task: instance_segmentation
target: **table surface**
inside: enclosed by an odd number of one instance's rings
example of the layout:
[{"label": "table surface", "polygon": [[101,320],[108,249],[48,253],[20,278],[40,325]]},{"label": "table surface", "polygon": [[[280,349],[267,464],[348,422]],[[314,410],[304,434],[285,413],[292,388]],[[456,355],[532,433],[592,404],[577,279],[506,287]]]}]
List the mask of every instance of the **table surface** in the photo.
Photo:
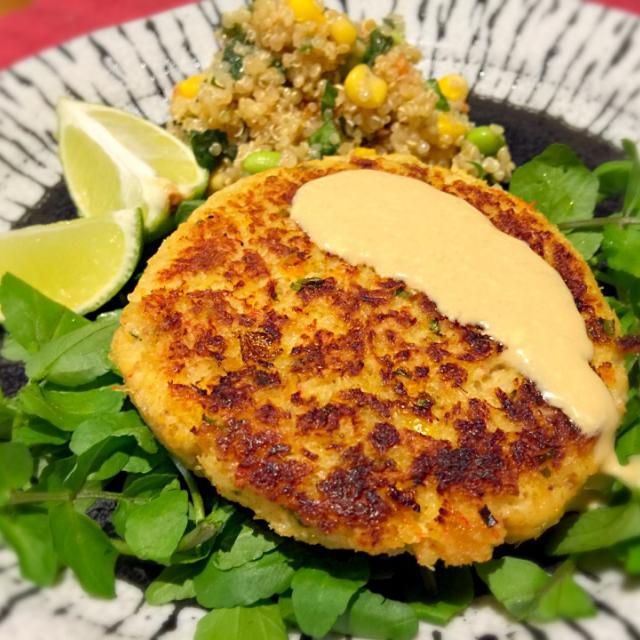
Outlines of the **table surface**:
[{"label": "table surface", "polygon": [[[58,44],[74,37],[93,30],[127,21],[188,3],[193,0],[102,0],[0,0],[0,68],[4,68],[45,48]],[[640,0],[589,0],[635,13],[640,14]]]}]

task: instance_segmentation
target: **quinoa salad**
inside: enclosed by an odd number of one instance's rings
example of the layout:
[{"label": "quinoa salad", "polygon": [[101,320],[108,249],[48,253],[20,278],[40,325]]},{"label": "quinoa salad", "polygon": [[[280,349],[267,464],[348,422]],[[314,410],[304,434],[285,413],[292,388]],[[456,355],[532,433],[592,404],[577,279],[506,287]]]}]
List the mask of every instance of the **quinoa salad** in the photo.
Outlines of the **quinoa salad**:
[{"label": "quinoa salad", "polygon": [[355,23],[345,13],[325,8],[316,0],[256,0],[248,6],[223,14],[216,38],[220,47],[206,71],[185,79],[175,87],[171,104],[171,131],[190,142],[200,163],[211,170],[210,190],[218,190],[249,174],[278,166],[290,167],[310,158],[353,153],[369,155],[393,153],[410,154],[427,163],[456,168],[495,183],[508,182],[514,167],[501,125],[475,126],[469,113],[467,80],[455,72],[436,78],[424,78],[418,67],[422,53],[405,40],[402,18],[391,15],[379,23],[370,19]]}]

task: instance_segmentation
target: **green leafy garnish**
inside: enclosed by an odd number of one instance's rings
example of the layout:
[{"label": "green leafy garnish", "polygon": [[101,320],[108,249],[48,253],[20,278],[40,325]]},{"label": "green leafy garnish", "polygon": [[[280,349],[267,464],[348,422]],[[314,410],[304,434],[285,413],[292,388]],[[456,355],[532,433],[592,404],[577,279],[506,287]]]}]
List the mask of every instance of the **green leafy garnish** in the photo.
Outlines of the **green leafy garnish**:
[{"label": "green leafy garnish", "polygon": [[260,605],[262,606],[248,607],[222,608],[211,612],[199,621],[194,640],[218,640],[223,638],[231,640],[287,640],[288,635],[277,605]]},{"label": "green leafy garnish", "polygon": [[282,592],[289,588],[295,571],[290,564],[289,558],[277,549],[257,559],[234,568],[224,571],[218,568],[213,556],[209,561],[201,574],[195,577],[194,582],[197,600],[202,605],[209,608],[231,608],[239,606],[248,606]]},{"label": "green leafy garnish", "polygon": [[329,562],[323,563],[313,563],[298,570],[292,579],[292,605],[296,621],[303,632],[314,637],[324,637],[334,626],[339,616],[345,612],[353,596],[368,581],[369,571],[367,563],[360,558],[356,557],[350,562],[342,564]]},{"label": "green leafy garnish", "polygon": [[107,536],[94,521],[84,514],[78,513],[70,502],[63,502],[52,507],[49,516],[54,548],[61,561],[72,569],[82,587],[90,594],[98,597],[111,598],[115,595],[115,562],[118,554]]},{"label": "green leafy garnish", "polygon": [[506,557],[499,560],[493,560],[477,566],[476,570],[480,578],[485,582],[496,599],[516,618],[538,621],[547,621],[560,618],[578,618],[589,617],[595,614],[595,607],[587,593],[576,583],[572,576],[572,566],[568,564],[561,568],[552,576],[530,561],[512,557]]},{"label": "green leafy garnish", "polygon": [[514,171],[510,185],[510,191],[525,200],[532,203],[553,222],[557,223],[592,218],[598,195],[598,179],[587,168],[570,148],[561,144],[553,144],[541,154]]}]

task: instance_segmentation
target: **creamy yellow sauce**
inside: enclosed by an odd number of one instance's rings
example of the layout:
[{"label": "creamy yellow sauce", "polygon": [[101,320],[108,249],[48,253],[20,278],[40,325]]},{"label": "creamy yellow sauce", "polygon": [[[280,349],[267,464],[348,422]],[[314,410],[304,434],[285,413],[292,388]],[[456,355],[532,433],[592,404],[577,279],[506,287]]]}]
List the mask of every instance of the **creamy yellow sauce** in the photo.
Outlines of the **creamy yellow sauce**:
[{"label": "creamy yellow sauce", "polygon": [[[293,201],[291,216],[319,247],[352,263],[370,265],[380,276],[400,279],[410,287],[425,293],[444,315],[463,324],[478,325],[505,346],[502,356],[507,363],[535,382],[548,403],[561,409],[586,435],[603,435],[597,453],[600,462],[609,473],[617,471],[611,441],[620,420],[615,402],[607,387],[589,365],[594,349],[570,292],[559,274],[525,243],[499,230],[479,211],[463,200],[440,191],[416,179],[370,170],[354,170],[337,173],[309,182],[299,189]],[[640,469],[632,471],[638,479]]]}]

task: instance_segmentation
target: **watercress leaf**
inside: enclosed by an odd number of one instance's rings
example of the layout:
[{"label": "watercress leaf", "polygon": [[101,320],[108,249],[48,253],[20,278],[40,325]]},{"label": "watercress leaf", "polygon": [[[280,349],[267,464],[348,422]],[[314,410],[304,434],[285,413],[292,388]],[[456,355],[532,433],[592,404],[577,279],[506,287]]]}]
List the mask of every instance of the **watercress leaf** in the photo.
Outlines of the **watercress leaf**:
[{"label": "watercress leaf", "polygon": [[25,486],[29,482],[33,469],[33,459],[29,450],[26,446],[20,443],[12,442],[2,442],[0,445],[0,503],[8,497],[10,491],[14,489],[19,489]]},{"label": "watercress leaf", "polygon": [[22,280],[7,272],[0,282],[0,305],[4,319],[4,325],[6,329],[18,343],[29,353],[34,353],[52,340],[81,327],[90,324],[87,320],[56,302],[48,298]]},{"label": "watercress leaf", "polygon": [[40,586],[49,586],[53,584],[58,574],[59,564],[54,550],[47,511],[37,508],[28,508],[24,507],[19,510],[15,509],[5,513],[0,513],[0,532],[6,541],[17,554],[22,576]]},{"label": "watercress leaf", "polygon": [[195,597],[195,590],[193,584],[193,577],[200,569],[191,565],[174,565],[165,568],[154,581],[150,583],[145,592],[145,598],[148,603],[155,606],[163,605],[171,602],[193,598]]},{"label": "watercress leaf", "polygon": [[448,568],[437,573],[436,582],[437,591],[433,597],[418,600],[413,598],[409,603],[420,619],[431,623],[444,626],[456,615],[466,609],[472,602],[474,595],[473,577],[469,568],[463,567],[461,568]]},{"label": "watercress leaf", "polygon": [[146,474],[156,467],[164,456],[164,454],[160,452],[152,454],[143,451],[136,447],[134,447],[134,451],[128,454],[128,458],[122,470],[131,474]]},{"label": "watercress leaf", "polygon": [[573,567],[572,563],[564,563],[551,577],[549,581],[538,594],[527,617],[528,620],[544,622],[560,619],[574,619],[594,616],[597,611],[591,598],[587,592],[577,584],[572,575]]},{"label": "watercress leaf", "polygon": [[29,359],[30,355],[28,351],[18,343],[12,335],[7,333],[2,339],[2,346],[0,350],[0,355],[7,360],[14,362],[25,362]]},{"label": "watercress leaf", "polygon": [[53,458],[42,470],[37,483],[33,489],[37,491],[46,491],[53,492],[66,490],[65,481],[76,466],[77,460],[77,456],[68,456],[66,457]]},{"label": "watercress leaf", "polygon": [[261,600],[283,592],[290,586],[294,570],[289,564],[288,558],[278,550],[274,550],[253,561],[226,571],[219,570],[213,561],[209,561],[202,572],[193,579],[198,602],[203,606],[210,608],[226,608],[251,605]]},{"label": "watercress leaf", "polygon": [[360,637],[365,637],[374,640],[410,640],[416,637],[418,630],[418,619],[415,612],[408,604],[398,601],[385,598],[368,590],[362,590],[355,597],[346,615],[341,617],[336,627],[339,631]]},{"label": "watercress leaf", "polygon": [[[179,490],[180,486],[179,481],[175,475],[166,473],[151,473],[138,478],[133,479],[129,478],[124,489],[123,494],[128,497],[134,497],[140,500],[151,499],[164,491]],[[123,538],[125,534],[125,526],[128,515],[136,506],[126,501],[120,501],[111,518],[117,533]]]},{"label": "watercress leaf", "polygon": [[623,147],[631,163],[627,185],[623,205],[623,215],[635,215],[640,213],[640,162],[636,145],[631,140],[623,140]]},{"label": "watercress leaf", "polygon": [[510,186],[510,192],[533,204],[554,223],[592,218],[598,194],[598,179],[584,165],[570,148],[561,144],[553,144],[540,154],[517,169],[513,174]]},{"label": "watercress leaf", "polygon": [[369,577],[368,563],[357,555],[349,562],[342,564],[335,562],[313,563],[298,570],[292,579],[292,601],[295,617],[300,628],[306,634],[315,637],[324,637],[331,629],[340,615],[344,613],[351,599],[358,590],[365,585]]},{"label": "watercress leaf", "polygon": [[[637,412],[633,417],[634,421],[633,425],[627,429],[617,438],[615,448],[619,461],[623,464],[627,463],[631,455],[640,454],[640,420]],[[629,415],[630,411],[627,411],[627,415]]]},{"label": "watercress leaf", "polygon": [[168,563],[171,556],[176,549],[185,531],[188,521],[187,513],[188,503],[188,495],[184,490],[165,491],[145,504],[132,508],[126,519],[124,530],[124,538],[136,555],[142,559],[155,561],[161,563]]},{"label": "watercress leaf", "polygon": [[72,570],[84,590],[95,597],[110,598],[115,597],[115,565],[117,554],[106,535],[98,525],[87,516],[76,511],[70,501],[53,505],[50,510],[50,524],[54,548],[60,560]]},{"label": "watercress leaf", "polygon": [[223,638],[227,640],[287,640],[287,632],[279,611],[278,605],[262,605],[253,607],[222,608],[211,612],[202,618],[198,623],[194,640],[219,640]]},{"label": "watercress leaf", "polygon": [[640,575],[640,538],[620,544],[614,548],[614,554],[623,565],[626,572],[635,576]]},{"label": "watercress leaf", "polygon": [[115,451],[105,458],[95,470],[90,475],[91,481],[101,482],[113,478],[119,473],[124,470],[130,458],[128,451]]},{"label": "watercress leaf", "polygon": [[498,560],[492,560],[475,566],[477,573],[497,600],[513,615],[517,618],[525,617],[531,608],[537,595],[550,581],[550,576],[544,570],[534,563],[523,559],[512,557],[505,557]]},{"label": "watercress leaf", "polygon": [[80,391],[52,390],[35,383],[30,383],[21,389],[17,397],[18,405],[24,413],[42,418],[62,430],[71,431],[88,418],[103,413],[117,413],[122,407],[125,397],[123,392],[115,390],[111,387],[103,387]]},{"label": "watercress leaf", "polygon": [[629,273],[637,278],[640,278],[640,229],[635,226],[620,227],[614,224],[610,224],[604,227],[602,248],[608,264],[611,268]]},{"label": "watercress leaf", "polygon": [[130,436],[134,438],[142,450],[154,454],[158,449],[157,443],[148,427],[144,424],[136,411],[126,411],[118,413],[98,415],[92,418],[86,419],[76,429],[72,437],[70,445],[71,450],[78,455],[83,453],[96,444],[108,438]]},{"label": "watercress leaf", "polygon": [[108,355],[113,334],[118,325],[118,320],[107,316],[50,341],[37,353],[32,356],[26,366],[26,372],[29,378],[36,381],[46,378],[51,382],[63,386],[78,386],[92,381],[111,370],[111,365]]},{"label": "watercress leaf", "polygon": [[603,239],[603,233],[599,231],[574,231],[566,234],[566,236],[586,261],[590,259],[596,254],[602,243]]},{"label": "watercress leaf", "polygon": [[14,430],[14,424],[16,421],[16,416],[17,412],[15,407],[15,403],[4,396],[0,388],[0,440],[7,440],[12,438],[12,433]]},{"label": "watercress leaf", "polygon": [[551,555],[560,555],[585,552],[604,548],[626,540],[640,536],[640,503],[631,502],[623,505],[594,509],[580,514],[566,517],[552,531],[546,549]]},{"label": "watercress leaf", "polygon": [[282,595],[278,597],[278,605],[280,612],[281,616],[286,623],[292,626],[298,626],[293,606],[292,598],[290,596]]},{"label": "watercress leaf", "polygon": [[259,526],[253,522],[246,522],[241,525],[240,530],[231,547],[227,550],[220,550],[215,553],[212,559],[217,568],[223,570],[228,570],[260,558],[266,553],[276,548],[279,543],[277,537],[267,532],[263,532]]},{"label": "watercress leaf", "polygon": [[599,191],[602,198],[608,198],[624,194],[628,183],[631,166],[631,160],[614,160],[602,164],[595,168],[593,172],[599,180]]},{"label": "watercress leaf", "polygon": [[58,429],[47,422],[36,417],[22,420],[14,427],[12,441],[21,443],[28,447],[33,447],[42,445],[59,446],[66,444],[70,437],[69,433]]},{"label": "watercress leaf", "polygon": [[75,458],[75,463],[72,469],[63,480],[63,487],[73,492],[78,492],[93,473],[93,479],[108,478],[118,473],[126,462],[127,455],[113,457],[117,452],[122,451],[128,452],[128,447],[132,444],[132,440],[128,438],[109,438],[94,445]]}]

